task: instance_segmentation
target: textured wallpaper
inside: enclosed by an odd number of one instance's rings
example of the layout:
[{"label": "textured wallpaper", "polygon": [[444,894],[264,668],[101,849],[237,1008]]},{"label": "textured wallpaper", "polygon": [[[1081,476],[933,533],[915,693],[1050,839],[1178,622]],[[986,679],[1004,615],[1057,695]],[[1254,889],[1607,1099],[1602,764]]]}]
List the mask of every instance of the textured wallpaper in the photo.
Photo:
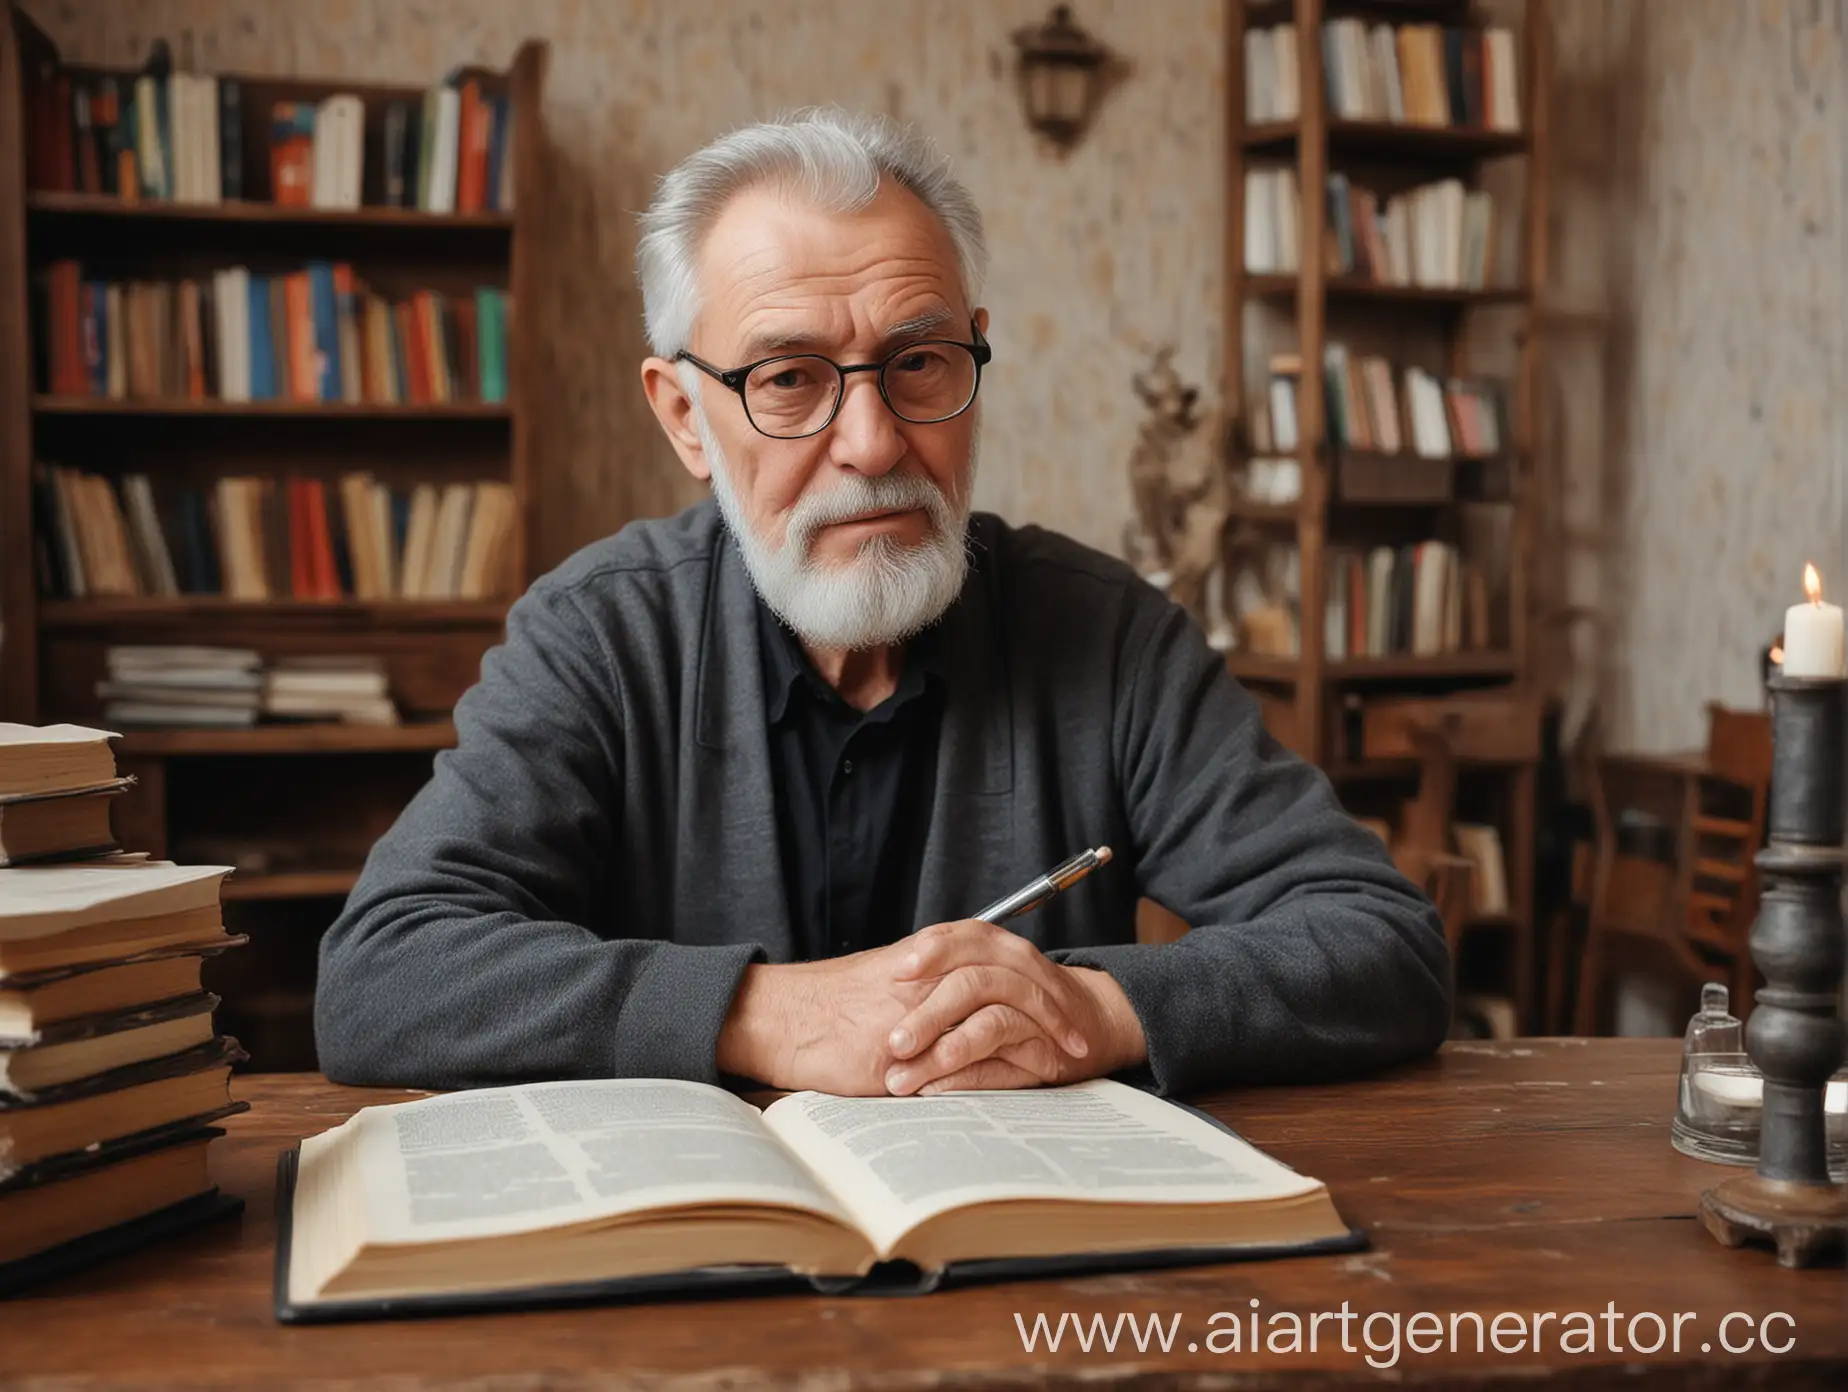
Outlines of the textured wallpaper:
[{"label": "textured wallpaper", "polygon": [[1597,693],[1613,745],[1644,748],[1694,747],[1704,738],[1703,703],[1759,704],[1758,653],[1799,595],[1802,561],[1814,558],[1837,601],[1848,595],[1848,197],[1848,69],[1842,0],[1553,0],[1557,74],[1552,306],[1543,421],[1558,478],[1552,593],[1585,617],[1555,631],[1567,686],[1580,698]]},{"label": "textured wallpaper", "polygon": [[[791,105],[830,101],[885,110],[923,125],[953,156],[988,216],[996,364],[986,384],[980,504],[1114,550],[1130,507],[1124,468],[1139,418],[1129,379],[1156,343],[1174,342],[1181,372],[1211,389],[1219,377],[1223,160],[1223,8],[1219,0],[1080,0],[1077,17],[1130,64],[1090,139],[1064,162],[1038,151],[1021,118],[1010,76],[1010,31],[1045,14],[1038,0],[373,0],[26,0],[27,7],[73,59],[132,64],[160,34],[205,67],[423,84],[462,61],[502,65],[525,36],[551,40],[545,107],[549,195],[539,232],[549,273],[537,314],[549,361],[539,438],[539,562],[548,565],[634,515],[668,512],[699,495],[656,432],[635,380],[643,346],[632,274],[633,216],[664,169],[718,131]],[[1794,596],[1802,558],[1814,556],[1838,595],[1848,595],[1844,171],[1848,93],[1842,0],[1553,0],[1556,54],[1552,317],[1541,414],[1548,471],[1544,643],[1551,680],[1582,707],[1598,699],[1612,744],[1669,748],[1699,741],[1704,700],[1756,701],[1755,653]]]}]

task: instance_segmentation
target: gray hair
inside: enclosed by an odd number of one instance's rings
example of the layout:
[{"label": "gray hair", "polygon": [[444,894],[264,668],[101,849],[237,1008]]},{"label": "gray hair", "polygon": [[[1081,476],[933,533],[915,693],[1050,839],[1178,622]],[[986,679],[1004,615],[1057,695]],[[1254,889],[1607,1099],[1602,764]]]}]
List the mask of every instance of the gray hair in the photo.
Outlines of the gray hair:
[{"label": "gray hair", "polygon": [[966,188],[951,172],[948,160],[927,137],[884,116],[851,113],[835,108],[810,108],[735,130],[686,158],[665,176],[649,209],[642,216],[637,259],[647,335],[654,353],[667,358],[687,347],[699,307],[696,262],[701,241],[731,199],[752,187],[777,183],[817,206],[846,213],[862,209],[876,197],[883,176],[911,191],[942,223],[956,248],[964,293],[972,302],[979,291],[987,258],[981,216]]}]

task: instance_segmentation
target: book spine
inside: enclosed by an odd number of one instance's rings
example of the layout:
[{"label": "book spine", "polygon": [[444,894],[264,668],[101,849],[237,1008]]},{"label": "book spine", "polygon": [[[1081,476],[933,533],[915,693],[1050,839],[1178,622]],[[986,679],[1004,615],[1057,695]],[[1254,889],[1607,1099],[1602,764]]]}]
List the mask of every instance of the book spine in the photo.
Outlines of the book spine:
[{"label": "book spine", "polygon": [[501,403],[507,401],[508,387],[506,352],[506,320],[504,298],[500,291],[492,287],[483,287],[477,291],[477,326],[480,360],[480,400],[491,403]]},{"label": "book spine", "polygon": [[243,176],[243,97],[241,84],[237,79],[221,78],[218,82],[218,117],[219,181],[221,197],[227,200],[240,200],[244,197]]},{"label": "book spine", "polygon": [[310,274],[304,270],[283,277],[285,304],[285,345],[288,368],[289,399],[304,402],[319,400],[321,375],[317,370],[312,287]]},{"label": "book spine", "polygon": [[307,508],[308,524],[306,543],[311,555],[311,571],[316,597],[328,600],[338,600],[341,596],[341,587],[331,539],[326,487],[322,479],[304,481],[304,500]]},{"label": "book spine", "polygon": [[502,211],[502,197],[508,149],[510,102],[506,94],[496,94],[489,103],[489,133],[485,190],[485,207],[491,211]]},{"label": "book spine", "polygon": [[387,207],[405,207],[407,158],[406,142],[409,122],[408,105],[400,100],[387,104],[384,116],[383,133],[384,168],[384,202]]},{"label": "book spine", "polygon": [[313,262],[308,269],[310,287],[313,343],[310,361],[319,367],[315,375],[317,399],[323,402],[342,400],[342,377],[340,351],[339,315],[333,266],[325,262]]},{"label": "book spine", "polygon": [[486,113],[477,81],[471,79],[461,85],[458,97],[459,148],[455,211],[464,214],[478,213],[482,210],[486,167],[486,141],[483,123]]},{"label": "book spine", "polygon": [[288,531],[289,593],[296,599],[313,599],[318,597],[317,579],[312,568],[312,552],[309,534],[309,518],[304,481],[293,477],[286,480],[286,506]]}]

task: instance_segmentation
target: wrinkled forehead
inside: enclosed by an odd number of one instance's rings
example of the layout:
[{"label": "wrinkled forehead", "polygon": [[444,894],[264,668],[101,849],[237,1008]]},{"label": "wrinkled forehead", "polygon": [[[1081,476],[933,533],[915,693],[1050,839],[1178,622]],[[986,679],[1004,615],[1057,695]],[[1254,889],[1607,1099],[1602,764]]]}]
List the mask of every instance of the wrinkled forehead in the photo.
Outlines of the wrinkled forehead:
[{"label": "wrinkled forehead", "polygon": [[739,193],[716,218],[701,245],[697,268],[700,310],[694,336],[706,351],[740,361],[788,346],[844,347],[858,338],[883,337],[898,325],[935,319],[956,336],[964,334],[970,313],[955,244],[940,219],[910,191],[888,179],[867,205],[846,211],[821,206],[792,189],[767,185]]}]

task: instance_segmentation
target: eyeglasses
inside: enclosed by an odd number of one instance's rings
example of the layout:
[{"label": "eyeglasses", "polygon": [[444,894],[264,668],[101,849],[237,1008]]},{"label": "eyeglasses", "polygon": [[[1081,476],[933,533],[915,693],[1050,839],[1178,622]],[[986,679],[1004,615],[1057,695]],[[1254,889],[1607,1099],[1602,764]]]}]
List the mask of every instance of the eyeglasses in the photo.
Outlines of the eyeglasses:
[{"label": "eyeglasses", "polygon": [[824,431],[838,415],[849,373],[874,372],[881,398],[896,416],[911,424],[930,424],[948,420],[966,411],[976,397],[982,369],[993,356],[978,327],[971,322],[972,343],[928,339],[903,346],[878,363],[841,365],[822,355],[807,354],[775,356],[729,370],[721,369],[684,350],[675,354],[740,395],[749,421],[763,435],[779,439],[801,439]]}]

